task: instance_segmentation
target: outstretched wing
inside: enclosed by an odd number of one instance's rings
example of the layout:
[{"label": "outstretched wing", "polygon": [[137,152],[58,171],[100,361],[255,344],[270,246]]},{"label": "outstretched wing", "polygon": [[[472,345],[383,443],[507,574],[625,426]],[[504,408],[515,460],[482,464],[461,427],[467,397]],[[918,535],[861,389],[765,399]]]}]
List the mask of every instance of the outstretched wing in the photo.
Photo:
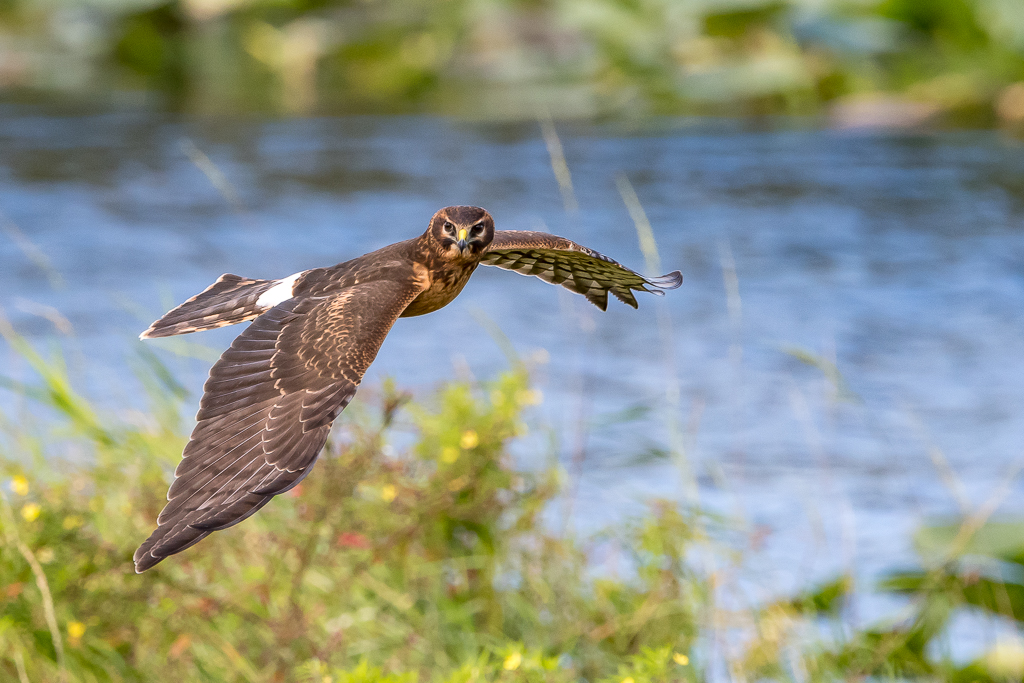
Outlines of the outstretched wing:
[{"label": "outstretched wing", "polygon": [[660,277],[648,278],[595,251],[564,238],[540,232],[522,231],[496,231],[492,242],[484,253],[481,264],[495,266],[538,277],[547,282],[560,285],[583,295],[602,310],[606,310],[609,291],[621,301],[633,307],[639,307],[632,291],[645,291],[663,296],[664,290],[678,288],[682,282],[682,274],[676,271]]},{"label": "outstretched wing", "polygon": [[423,290],[421,284],[374,280],[347,288],[327,297],[290,299],[259,316],[233,343],[211,370],[194,429],[168,493],[168,503],[159,516],[157,529],[134,555],[138,573],[198,542],[210,533],[237,524],[265,505],[273,496],[292,488],[307,474],[324,445],[334,419],[347,405],[393,324],[405,307]]}]

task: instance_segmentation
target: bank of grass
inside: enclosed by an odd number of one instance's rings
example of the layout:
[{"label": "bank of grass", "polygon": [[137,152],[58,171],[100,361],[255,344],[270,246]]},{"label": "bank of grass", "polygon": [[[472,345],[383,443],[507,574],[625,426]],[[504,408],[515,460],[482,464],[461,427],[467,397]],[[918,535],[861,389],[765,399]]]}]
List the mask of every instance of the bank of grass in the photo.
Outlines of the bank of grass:
[{"label": "bank of grass", "polygon": [[[135,574],[130,555],[152,528],[184,439],[175,406],[164,406],[131,423],[100,417],[70,386],[60,368],[21,346],[42,381],[18,388],[33,402],[26,412],[54,414],[32,426],[7,420],[3,450],[3,551],[0,557],[0,678],[29,680],[250,681],[331,680],[467,680],[475,678],[598,680],[626,667],[650,667],[647,657],[686,671],[670,657],[689,657],[709,595],[707,584],[689,571],[685,556],[698,528],[690,516],[664,504],[621,539],[637,570],[635,578],[587,580],[587,561],[578,543],[551,533],[540,517],[559,489],[558,468],[521,469],[509,457],[507,444],[524,429],[520,412],[537,398],[521,368],[478,386],[455,382],[421,405],[386,385],[375,399],[349,410],[310,478],[240,526],[217,534],[141,576]],[[394,453],[390,443],[397,432],[412,436],[412,446]],[[65,448],[77,454],[74,463],[60,457]],[[170,385],[154,393],[169,397]]]},{"label": "bank of grass", "polygon": [[[970,604],[1021,619],[1024,588],[1006,576],[981,576],[950,561],[926,572],[893,576],[890,588],[913,596],[908,616],[883,629],[851,630],[842,610],[850,583],[844,579],[757,607],[733,610],[719,600],[736,555],[719,537],[720,523],[666,501],[652,502],[647,513],[602,535],[604,548],[621,555],[621,574],[594,570],[581,539],[554,532],[541,518],[563,487],[558,465],[524,470],[509,454],[508,445],[523,432],[523,409],[536,401],[526,369],[515,368],[486,383],[450,382],[433,396],[417,402],[387,385],[347,411],[311,476],[241,525],[217,534],[141,576],[134,573],[130,555],[151,530],[184,439],[174,381],[153,358],[147,376],[155,402],[152,412],[127,420],[103,416],[74,392],[59,362],[44,360],[8,330],[8,342],[34,367],[39,379],[26,385],[4,382],[27,400],[24,420],[4,416],[0,517],[0,679],[15,681],[315,681],[319,683],[522,681],[637,683],[723,679],[835,680],[866,676],[963,680],[1010,680],[984,657],[963,669],[935,655],[933,645],[956,607]],[[989,552],[1010,565],[1023,557]]]}]

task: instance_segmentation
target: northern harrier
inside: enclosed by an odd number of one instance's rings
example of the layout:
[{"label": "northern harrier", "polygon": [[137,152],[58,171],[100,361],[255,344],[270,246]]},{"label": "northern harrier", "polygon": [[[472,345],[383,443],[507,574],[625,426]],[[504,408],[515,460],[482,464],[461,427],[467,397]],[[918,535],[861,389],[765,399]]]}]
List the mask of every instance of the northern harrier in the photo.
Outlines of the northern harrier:
[{"label": "northern harrier", "polygon": [[133,556],[138,573],[200,541],[211,532],[235,525],[262,508],[272,497],[296,486],[312,467],[338,414],[346,407],[393,324],[400,317],[423,315],[442,308],[457,296],[479,264],[495,266],[538,277],[581,294],[604,311],[610,294],[636,309],[635,290],[661,294],[682,284],[679,271],[649,279],[590,249],[563,238],[539,232],[496,231],[490,213],[478,207],[454,206],[437,211],[423,235],[331,267],[307,270],[280,280],[257,280],[226,274],[204,291],[167,313],[140,336],[146,338],[171,336],[254,320],[213,366],[204,388],[196,425],[179,464],[156,529]]}]

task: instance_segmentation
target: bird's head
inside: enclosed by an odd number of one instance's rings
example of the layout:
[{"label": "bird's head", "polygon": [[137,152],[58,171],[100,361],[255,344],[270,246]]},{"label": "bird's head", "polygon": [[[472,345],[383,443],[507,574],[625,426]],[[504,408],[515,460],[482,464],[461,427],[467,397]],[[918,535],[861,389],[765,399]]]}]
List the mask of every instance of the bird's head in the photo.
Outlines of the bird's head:
[{"label": "bird's head", "polygon": [[482,208],[471,206],[451,206],[439,210],[432,218],[427,234],[441,256],[446,260],[452,261],[476,259],[492,241],[494,234],[494,221],[490,214]]}]

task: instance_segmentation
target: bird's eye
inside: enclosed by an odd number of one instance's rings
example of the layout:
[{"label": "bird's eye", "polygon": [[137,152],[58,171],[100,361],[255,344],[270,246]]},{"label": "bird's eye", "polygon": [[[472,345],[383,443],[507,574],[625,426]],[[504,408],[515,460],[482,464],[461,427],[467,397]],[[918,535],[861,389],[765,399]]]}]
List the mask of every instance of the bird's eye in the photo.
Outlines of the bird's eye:
[{"label": "bird's eye", "polygon": [[471,230],[471,234],[476,235],[478,235],[482,233],[484,229],[482,224],[478,224],[474,226],[473,226]]},{"label": "bird's eye", "polygon": [[454,225],[450,222],[445,221],[444,226],[444,231],[449,234],[454,234],[454,229],[455,231]]}]

